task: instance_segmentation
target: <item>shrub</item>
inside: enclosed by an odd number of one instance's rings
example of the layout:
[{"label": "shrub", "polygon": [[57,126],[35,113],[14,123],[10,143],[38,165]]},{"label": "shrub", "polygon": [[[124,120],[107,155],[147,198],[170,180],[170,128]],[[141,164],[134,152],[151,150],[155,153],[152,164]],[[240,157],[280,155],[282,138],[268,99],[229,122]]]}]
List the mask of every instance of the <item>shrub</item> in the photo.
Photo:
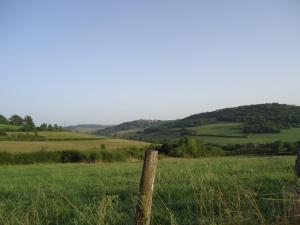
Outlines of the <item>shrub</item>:
[{"label": "shrub", "polygon": [[97,157],[97,153],[91,153],[89,157],[89,162],[92,163],[96,163]]},{"label": "shrub", "polygon": [[105,150],[101,150],[99,154],[100,155],[100,159],[104,161],[105,162],[111,162],[122,161],[126,161],[126,157],[125,154],[116,150],[112,151]]},{"label": "shrub", "polygon": [[80,162],[84,162],[82,161],[86,160],[86,156],[82,153],[78,151],[64,151],[62,152],[61,153],[61,162],[63,163]]},{"label": "shrub", "polygon": [[124,148],[126,149],[106,150],[93,150],[89,153],[84,153],[77,151],[53,151],[49,152],[45,150],[42,150],[38,152],[22,153],[16,153],[0,152],[0,165],[15,164],[23,164],[46,163],[70,163],[87,162],[94,163],[98,160],[101,160],[105,162],[112,162],[125,161],[131,158],[142,159],[145,152],[141,149],[131,148]]},{"label": "shrub", "polygon": [[0,130],[0,136],[7,136],[7,134],[5,130]]},{"label": "shrub", "polygon": [[201,157],[212,156],[223,155],[223,150],[220,148],[216,146],[210,146],[204,145],[197,140],[189,137],[186,137],[179,139],[177,143],[171,144],[166,143],[158,147],[159,152],[163,153],[170,156],[179,157]]},{"label": "shrub", "polygon": [[8,164],[12,164],[13,160],[13,155],[9,153],[5,152],[0,152],[0,164],[3,165]]}]

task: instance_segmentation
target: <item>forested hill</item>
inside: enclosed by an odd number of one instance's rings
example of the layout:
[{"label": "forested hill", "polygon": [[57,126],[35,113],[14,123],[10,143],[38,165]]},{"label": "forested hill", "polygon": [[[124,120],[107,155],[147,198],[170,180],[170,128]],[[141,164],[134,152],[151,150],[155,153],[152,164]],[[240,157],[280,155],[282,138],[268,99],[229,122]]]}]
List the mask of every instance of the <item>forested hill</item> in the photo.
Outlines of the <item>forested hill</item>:
[{"label": "forested hill", "polygon": [[[300,124],[300,107],[298,106],[274,103],[268,103],[266,104],[250,105],[224,109],[192,115],[183,119],[172,121],[148,120],[137,120],[123,123],[119,125],[103,129],[97,130],[94,134],[103,135],[107,135],[138,140],[143,140],[159,142],[164,139],[175,139],[184,136],[193,136],[197,135],[197,127],[212,124],[218,124],[222,127],[224,123],[233,123],[235,127],[238,127],[238,137],[247,137],[248,134],[280,133],[282,129],[287,128],[298,127]],[[220,135],[220,131],[215,131],[214,136],[219,135],[228,137],[233,134],[224,132]],[[205,135],[211,136],[208,131]]]},{"label": "forested hill", "polygon": [[96,131],[95,134],[102,135],[109,135],[115,133],[115,132],[135,130],[143,130],[147,128],[154,127],[156,127],[165,123],[166,123],[166,121],[156,120],[145,120],[141,119],[139,120],[138,120],[127,122],[111,127],[99,130]]},{"label": "forested hill", "polygon": [[91,124],[80,124],[76,125],[68,126],[64,127],[64,129],[73,131],[86,132],[93,132],[97,130],[103,129],[114,126],[112,125],[107,125]]},{"label": "forested hill", "polygon": [[300,123],[300,106],[282,104],[274,103],[268,103],[264,104],[241,106],[232,108],[228,108],[205,113],[196,114],[164,125],[166,129],[167,128],[180,128],[187,127],[200,126],[206,124],[218,122],[235,122],[244,124],[243,131],[246,133],[270,133],[279,132],[283,128],[288,128],[298,126]]}]

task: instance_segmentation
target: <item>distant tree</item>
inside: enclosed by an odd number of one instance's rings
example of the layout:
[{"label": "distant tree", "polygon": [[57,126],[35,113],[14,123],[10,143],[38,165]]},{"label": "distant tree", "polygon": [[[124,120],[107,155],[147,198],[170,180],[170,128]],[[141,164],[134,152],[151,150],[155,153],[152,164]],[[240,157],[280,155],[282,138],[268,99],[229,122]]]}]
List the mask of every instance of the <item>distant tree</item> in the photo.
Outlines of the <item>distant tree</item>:
[{"label": "distant tree", "polygon": [[280,133],[280,131],[281,131],[279,126],[278,123],[268,120],[261,118],[252,118],[254,119],[249,119],[249,121],[245,122],[243,128],[243,132],[246,133]]},{"label": "distant tree", "polygon": [[48,130],[46,129],[48,128],[46,123],[42,123],[39,128],[39,130],[44,131]]},{"label": "distant tree", "polygon": [[32,131],[36,130],[34,129],[36,128],[32,118],[30,117],[32,116],[25,116],[24,121],[23,130],[27,132]]},{"label": "distant tree", "polygon": [[57,124],[54,124],[54,130],[58,130],[59,129]]},{"label": "distant tree", "polygon": [[2,115],[0,113],[0,124],[7,124],[10,122],[6,119],[8,118],[6,118]]},{"label": "distant tree", "polygon": [[106,149],[106,145],[105,144],[101,144],[100,148],[103,150]]},{"label": "distant tree", "polygon": [[14,115],[9,118],[9,123],[13,125],[23,125],[24,121],[24,119],[17,115]]},{"label": "distant tree", "polygon": [[53,126],[50,124],[48,124],[47,130],[49,131],[53,131]]}]

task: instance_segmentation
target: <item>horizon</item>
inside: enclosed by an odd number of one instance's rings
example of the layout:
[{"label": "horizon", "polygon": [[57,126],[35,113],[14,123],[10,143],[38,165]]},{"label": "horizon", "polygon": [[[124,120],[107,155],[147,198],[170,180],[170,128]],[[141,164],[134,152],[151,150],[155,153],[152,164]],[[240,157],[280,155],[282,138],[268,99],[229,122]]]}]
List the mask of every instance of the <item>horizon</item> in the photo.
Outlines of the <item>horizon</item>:
[{"label": "horizon", "polygon": [[[94,125],[111,126],[115,126],[119,125],[123,123],[129,122],[142,120],[159,121],[173,121],[183,119],[188,117],[191,116],[199,114],[212,112],[221,110],[225,109],[241,107],[246,106],[256,105],[275,104],[285,105],[294,106],[300,106],[295,104],[290,104],[274,102],[267,102],[265,103],[259,103],[255,104],[241,105],[228,107],[222,108],[218,108],[208,111],[204,111],[187,115],[181,118],[171,119],[167,119],[163,120],[152,118],[141,118],[135,119],[128,121],[122,121],[119,123],[114,124],[110,124],[94,123],[88,123],[90,122],[83,123],[65,124],[61,124],[53,122],[54,123],[41,122],[37,123],[37,125],[41,125],[42,123],[51,124],[56,124],[60,126],[66,127],[70,126],[87,125]],[[10,115],[5,115],[0,113],[0,115],[6,116],[7,120],[10,116],[14,115],[18,115],[22,117],[23,118],[26,116],[32,116],[30,115],[22,115],[17,113]]]},{"label": "horizon", "polygon": [[245,105],[277,102],[283,104],[300,105],[300,93],[298,89],[300,78],[299,60],[300,56],[299,2],[293,0],[283,1],[253,1],[249,2],[229,1],[174,1],[170,2],[164,1],[138,2],[133,0],[105,2],[92,1],[88,3],[66,0],[57,2],[20,1],[0,2],[0,59],[2,63],[0,70],[2,84],[0,90],[1,114],[7,117],[16,114],[22,116],[31,115],[37,124],[45,122],[62,125],[93,124],[110,125],[140,119],[175,120],[191,115],[220,109]]}]

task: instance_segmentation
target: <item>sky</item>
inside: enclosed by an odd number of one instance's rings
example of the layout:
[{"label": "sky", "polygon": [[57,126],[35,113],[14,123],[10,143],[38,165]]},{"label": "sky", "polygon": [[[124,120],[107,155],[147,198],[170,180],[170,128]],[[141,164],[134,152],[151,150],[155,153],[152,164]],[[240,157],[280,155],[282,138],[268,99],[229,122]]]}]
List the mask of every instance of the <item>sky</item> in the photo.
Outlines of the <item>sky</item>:
[{"label": "sky", "polygon": [[35,0],[0,0],[0,113],[8,117],[13,114],[31,115],[37,123],[45,122],[66,125],[84,123],[114,124],[137,119],[158,119],[165,120],[182,118],[192,114],[241,105],[273,102],[300,105],[300,0],[253,0],[249,1],[233,0],[99,0]]}]

